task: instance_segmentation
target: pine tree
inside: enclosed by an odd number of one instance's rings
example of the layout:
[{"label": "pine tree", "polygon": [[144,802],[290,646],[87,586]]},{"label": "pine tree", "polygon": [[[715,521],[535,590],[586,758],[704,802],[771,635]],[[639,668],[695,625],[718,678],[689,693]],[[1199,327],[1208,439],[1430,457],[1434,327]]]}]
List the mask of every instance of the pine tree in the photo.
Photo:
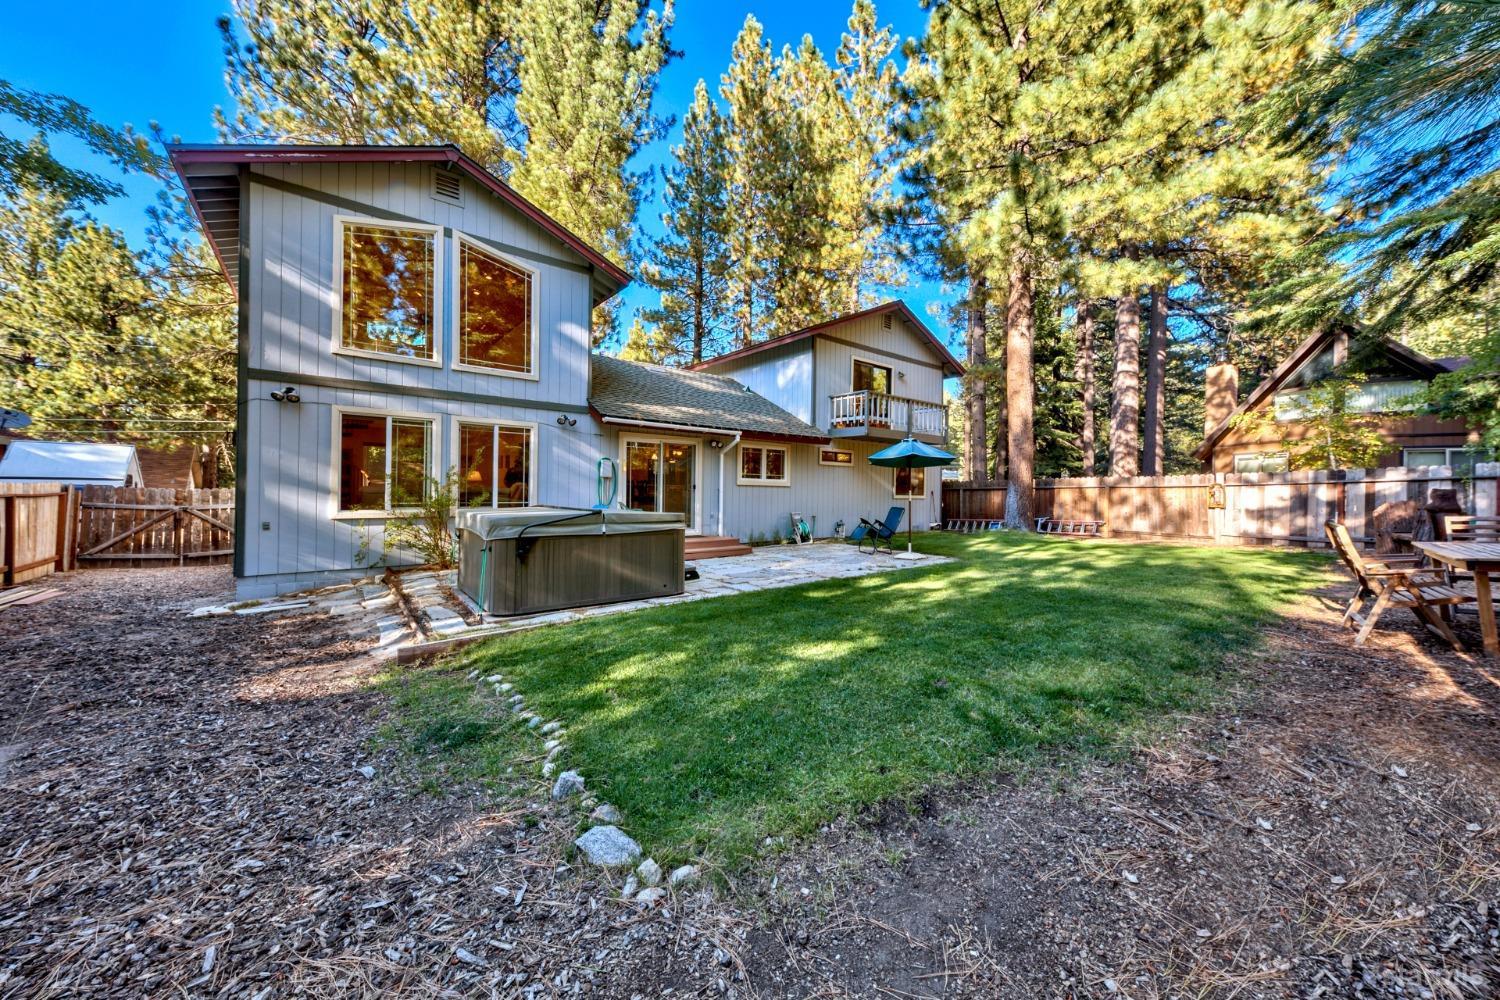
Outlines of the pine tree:
[{"label": "pine tree", "polygon": [[521,52],[518,4],[473,4],[464,0],[439,0],[418,6],[365,3],[357,0],[233,0],[232,15],[219,18],[227,62],[226,82],[236,105],[231,111],[215,111],[219,133],[225,140],[303,143],[454,143],[486,168],[503,175],[508,168],[507,153],[524,145],[524,125],[516,114]]},{"label": "pine tree", "polygon": [[774,61],[760,24],[749,15],[733,45],[730,64],[721,81],[720,93],[726,108],[726,149],[727,155],[726,194],[731,221],[728,239],[730,253],[729,294],[738,348],[752,345],[757,340],[757,325],[771,306],[763,300],[765,274],[764,265],[771,239],[766,224],[772,210],[773,172],[784,153],[772,91]]},{"label": "pine tree", "polygon": [[730,259],[727,238],[729,223],[726,178],[728,169],[723,120],[702,79],[695,88],[694,102],[683,121],[683,142],[673,149],[674,164],[666,170],[665,191],[667,210],[662,218],[665,234],[649,248],[643,272],[644,281],[659,292],[658,306],[643,311],[643,316],[672,347],[668,354],[695,363],[716,352],[725,326]]},{"label": "pine tree", "polygon": [[666,0],[660,15],[643,3],[600,4],[586,0],[529,0],[520,6],[520,60],[515,112],[526,132],[524,151],[509,150],[512,186],[590,244],[622,260],[630,260],[634,218],[645,176],[627,166],[641,147],[665,134],[667,122],[650,110],[658,76],[669,55],[667,36],[673,17],[673,0]]},{"label": "pine tree", "polygon": [[896,87],[898,76],[892,57],[898,40],[890,28],[879,27],[873,0],[856,0],[835,58],[839,69],[842,127],[826,130],[834,139],[847,138],[836,158],[834,219],[843,237],[843,254],[838,270],[846,289],[845,308],[853,312],[866,304],[871,288],[901,285],[904,279],[889,223],[897,201],[896,188],[904,152],[895,126],[899,113]]},{"label": "pine tree", "polygon": [[737,344],[741,346],[867,305],[876,287],[897,284],[900,278],[889,222],[902,151],[896,132],[895,70],[890,60],[896,41],[889,29],[879,27],[873,5],[866,0],[858,0],[832,66],[809,37],[775,56],[758,22],[750,16],[736,39],[729,66],[721,79],[726,156],[727,222],[724,226],[731,259],[728,299]]}]

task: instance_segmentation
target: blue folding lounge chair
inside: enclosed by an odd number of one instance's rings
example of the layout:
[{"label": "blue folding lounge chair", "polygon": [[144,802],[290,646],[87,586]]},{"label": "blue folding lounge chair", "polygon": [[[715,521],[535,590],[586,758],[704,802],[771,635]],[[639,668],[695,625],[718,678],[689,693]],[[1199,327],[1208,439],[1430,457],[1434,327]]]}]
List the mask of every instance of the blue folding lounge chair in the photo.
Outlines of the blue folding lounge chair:
[{"label": "blue folding lounge chair", "polygon": [[893,549],[891,540],[898,530],[905,512],[902,506],[891,506],[885,519],[873,521],[860,517],[860,523],[851,534],[851,538],[857,542],[857,548],[862,552],[867,541],[871,546],[869,554],[876,554],[883,543],[888,553]]}]

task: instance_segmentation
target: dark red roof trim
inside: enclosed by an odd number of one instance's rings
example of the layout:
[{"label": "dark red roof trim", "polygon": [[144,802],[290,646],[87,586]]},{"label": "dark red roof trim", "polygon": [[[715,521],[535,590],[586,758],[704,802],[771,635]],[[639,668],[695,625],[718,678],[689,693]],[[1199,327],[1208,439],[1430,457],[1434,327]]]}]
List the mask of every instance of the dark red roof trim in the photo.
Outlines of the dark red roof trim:
[{"label": "dark red roof trim", "polygon": [[167,146],[169,155],[180,176],[184,165],[196,163],[323,162],[383,162],[402,161],[451,162],[579,254],[622,286],[631,283],[631,275],[453,145],[421,146],[246,145],[214,144],[174,144]]},{"label": "dark red roof trim", "polygon": [[846,314],[806,328],[777,336],[766,341],[688,366],[691,370],[705,370],[724,362],[738,359],[809,338],[848,322],[888,311],[897,311],[916,329],[942,361],[945,368],[951,368],[958,377],[966,372],[963,366],[921,320],[901,300],[893,300],[857,312]]}]

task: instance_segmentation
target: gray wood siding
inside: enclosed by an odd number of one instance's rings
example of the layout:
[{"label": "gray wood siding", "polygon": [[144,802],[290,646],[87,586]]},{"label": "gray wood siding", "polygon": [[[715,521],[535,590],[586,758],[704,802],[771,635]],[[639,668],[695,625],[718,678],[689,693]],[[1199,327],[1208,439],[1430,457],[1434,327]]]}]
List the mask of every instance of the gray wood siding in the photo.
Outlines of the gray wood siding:
[{"label": "gray wood siding", "polygon": [[[868,456],[891,442],[856,440],[840,441],[830,446],[854,453],[854,464],[850,467],[821,466],[818,461],[819,445],[790,444],[791,485],[785,487],[737,485],[738,449],[726,450],[724,529],[716,533],[736,536],[742,540],[789,536],[789,514],[796,510],[809,519],[816,514],[818,537],[832,537],[837,520],[846,521],[846,530],[852,532],[860,517],[883,519],[891,506],[906,504],[893,498],[894,471],[869,465]],[[940,518],[940,506],[938,498],[940,469],[927,471],[927,498],[912,501],[913,527],[920,531]],[[712,468],[707,484],[711,512],[717,503],[717,470]]]},{"label": "gray wood siding", "polygon": [[[337,454],[333,413],[336,406],[423,414],[434,419],[432,474],[440,475],[455,462],[454,416],[535,424],[536,502],[583,507],[594,503],[595,463],[603,452],[603,432],[586,412],[589,374],[590,274],[578,255],[465,177],[461,207],[431,197],[432,164],[256,164],[254,172],[370,207],[369,213],[259,182],[249,185],[248,368],[287,374],[283,381],[248,380],[240,387],[247,400],[244,565],[243,594],[254,596],[325,582],[327,577],[360,572],[360,544],[368,535],[371,560],[383,550],[381,521],[335,519]],[[334,354],[334,217],[384,213],[444,226],[442,368]],[[522,262],[535,269],[539,331],[537,380],[454,370],[456,310],[453,306],[455,230],[528,251]],[[288,383],[299,387],[300,404],[274,403],[268,394]],[[374,382],[379,389],[336,388],[297,378]],[[493,397],[495,402],[433,398],[422,391]],[[560,412],[577,422],[567,429],[556,423]]]},{"label": "gray wood siding", "polygon": [[[462,207],[431,198],[433,164],[362,163],[358,164],[258,164],[254,172],[371,207],[372,220],[384,212],[444,227],[443,328],[441,335],[442,368],[334,354],[335,216],[362,215],[356,210],[258,183],[251,184],[250,367],[276,371],[489,394],[537,402],[585,404],[589,379],[590,275],[578,256],[465,176]],[[535,255],[519,261],[537,270],[536,291],[539,314],[538,380],[454,370],[456,310],[453,306],[455,230],[519,248]]]},{"label": "gray wood siding", "polygon": [[[815,351],[813,368],[815,373],[814,398],[815,425],[826,429],[830,424],[830,396],[851,391],[851,361],[856,356],[893,368],[892,394],[940,404],[943,400],[943,377],[939,360],[921,337],[909,330],[899,317],[894,317],[890,331],[883,328],[881,316],[875,315],[853,320],[814,337]],[[861,345],[854,348],[840,341]]]},{"label": "gray wood siding", "polygon": [[[554,411],[402,396],[398,390],[378,393],[316,387],[302,388],[300,404],[277,403],[268,397],[280,384],[252,380],[249,384],[249,418],[246,429],[251,471],[246,487],[245,577],[337,571],[362,568],[358,560],[362,539],[369,538],[371,564],[383,549],[383,523],[378,519],[336,519],[338,458],[334,416],[336,407],[419,414],[433,420],[432,475],[440,475],[455,463],[456,436],[455,418],[536,424],[534,460],[537,502],[550,505],[584,507],[594,504],[596,464],[605,441],[601,430],[589,417],[578,417],[576,427],[559,427]],[[395,564],[411,561],[395,553],[385,562]]]},{"label": "gray wood siding", "polygon": [[712,373],[733,378],[788,412],[809,423],[813,423],[813,371],[814,346],[808,340],[784,348],[771,350],[714,366]]}]

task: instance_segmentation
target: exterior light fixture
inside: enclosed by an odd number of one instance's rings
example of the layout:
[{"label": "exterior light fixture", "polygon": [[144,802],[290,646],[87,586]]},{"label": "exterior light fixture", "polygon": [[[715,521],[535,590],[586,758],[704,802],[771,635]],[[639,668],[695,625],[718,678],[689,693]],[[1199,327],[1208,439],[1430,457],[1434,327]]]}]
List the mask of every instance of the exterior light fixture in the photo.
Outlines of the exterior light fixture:
[{"label": "exterior light fixture", "polygon": [[291,386],[287,386],[283,390],[270,392],[270,398],[274,401],[280,402],[295,403],[300,402],[300,395],[295,387]]}]

